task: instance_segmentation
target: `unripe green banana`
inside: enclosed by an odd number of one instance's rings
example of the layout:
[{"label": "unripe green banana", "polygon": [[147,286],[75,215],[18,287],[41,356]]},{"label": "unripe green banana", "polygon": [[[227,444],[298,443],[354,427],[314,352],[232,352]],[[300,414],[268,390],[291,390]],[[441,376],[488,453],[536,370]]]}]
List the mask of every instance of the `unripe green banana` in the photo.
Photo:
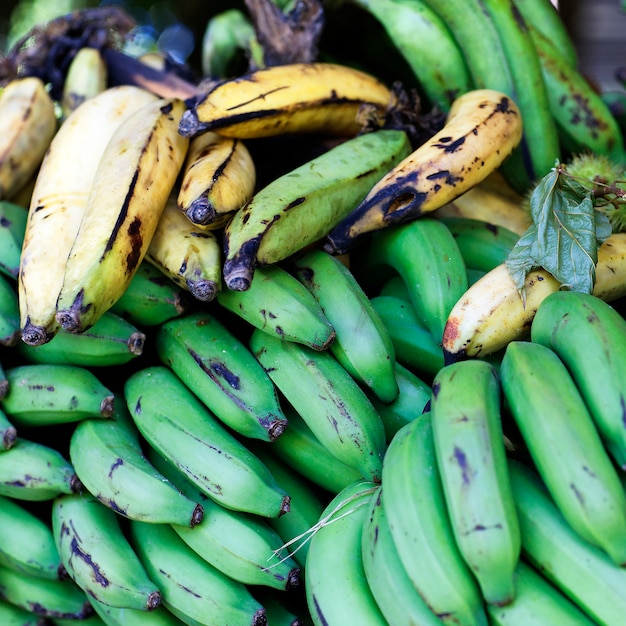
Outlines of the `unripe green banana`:
[{"label": "unripe green banana", "polygon": [[281,435],[287,423],[280,405],[277,391],[272,381],[246,345],[224,324],[215,316],[207,312],[200,311],[171,320],[160,326],[156,335],[155,343],[158,356],[211,411],[221,421],[236,432],[246,437],[273,441]]},{"label": "unripe green banana", "polygon": [[17,438],[17,430],[12,422],[8,418],[4,412],[0,408],[0,451],[7,450],[11,448],[14,445]]},{"label": "unripe green banana", "polygon": [[626,565],[626,494],[617,472],[601,440],[589,411],[566,366],[551,348],[529,341],[513,341],[507,347],[500,365],[501,384],[507,404],[533,461],[560,511],[581,537],[604,550],[617,565]]},{"label": "unripe green banana", "polygon": [[342,365],[327,351],[316,351],[294,342],[286,342],[255,329],[250,338],[251,350],[281,393],[303,419],[317,438],[330,453],[344,463],[359,470],[364,478],[379,482],[386,445],[383,422],[363,390]]},{"label": "unripe green banana", "polygon": [[287,341],[296,341],[317,350],[324,350],[334,341],[336,332],[320,305],[302,283],[279,265],[256,268],[253,278],[248,289],[244,291],[225,289],[216,295],[216,300],[218,304],[260,330],[276,335]]},{"label": "unripe green banana", "polygon": [[20,339],[19,316],[19,306],[17,292],[11,279],[0,273],[0,346],[11,347],[17,345]]},{"label": "unripe green banana", "polygon": [[89,493],[59,495],[52,502],[52,529],[58,551],[65,569],[72,580],[87,594],[106,604],[142,610],[152,610],[161,604],[161,594],[158,587],[149,576],[123,532],[117,513],[100,502]]},{"label": "unripe green banana", "polygon": [[507,605],[515,599],[514,572],[520,557],[521,545],[519,527],[510,485],[501,421],[501,391],[496,369],[488,362],[476,359],[463,361],[445,366],[435,376],[432,386],[431,419],[437,462],[442,481],[445,498],[456,542],[463,557],[478,580],[484,599],[488,604]]},{"label": "unripe green banana", "polygon": [[0,599],[0,623],[6,626],[49,626],[50,622],[45,618],[28,609],[23,608]]},{"label": "unripe green banana", "polygon": [[10,278],[17,279],[22,245],[25,231],[28,212],[24,207],[9,201],[0,201],[0,272]]},{"label": "unripe green banana", "polygon": [[0,402],[3,409],[16,425],[32,427],[74,422],[90,417],[107,418],[112,415],[114,398],[113,394],[90,369],[83,366],[51,363],[34,363],[13,366],[5,371],[9,384],[9,393]]},{"label": "unripe green banana", "polygon": [[90,596],[89,600],[97,616],[99,616],[106,626],[185,626],[183,622],[166,608],[162,604],[154,610],[148,611],[127,608],[113,607],[102,603],[91,597]]},{"label": "unripe green banana", "polygon": [[125,381],[124,394],[129,411],[138,429],[149,444],[179,469],[204,493],[226,507],[270,517],[281,515],[289,511],[289,496],[278,485],[265,465],[231,434],[211,412],[170,369],[164,366],[152,366],[134,373]]}]

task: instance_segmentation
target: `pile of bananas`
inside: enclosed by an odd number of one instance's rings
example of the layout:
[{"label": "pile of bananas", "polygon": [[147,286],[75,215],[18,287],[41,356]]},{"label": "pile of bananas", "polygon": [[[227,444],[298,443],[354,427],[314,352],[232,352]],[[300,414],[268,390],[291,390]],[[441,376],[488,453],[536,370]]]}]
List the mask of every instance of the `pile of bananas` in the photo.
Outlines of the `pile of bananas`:
[{"label": "pile of bananas", "polygon": [[0,620],[10,625],[169,626],[332,626],[620,624],[626,611],[626,380],[626,233],[614,232],[599,246],[593,294],[567,290],[544,269],[529,273],[523,298],[506,270],[507,257],[531,222],[524,195],[564,155],[587,151],[625,163],[623,136],[605,103],[576,70],[575,50],[549,0],[355,0],[327,8],[328,26],[346,4],[378,20],[412,71],[422,101],[443,114],[440,125],[423,141],[396,120],[404,91],[341,59],[274,64],[229,77],[226,63],[243,47],[260,64],[259,41],[250,20],[235,10],[211,19],[204,44],[208,79],[196,85],[165,70],[152,55],[133,59],[113,50],[82,47],[73,58],[58,98],[41,76],[14,76],[0,91]]}]

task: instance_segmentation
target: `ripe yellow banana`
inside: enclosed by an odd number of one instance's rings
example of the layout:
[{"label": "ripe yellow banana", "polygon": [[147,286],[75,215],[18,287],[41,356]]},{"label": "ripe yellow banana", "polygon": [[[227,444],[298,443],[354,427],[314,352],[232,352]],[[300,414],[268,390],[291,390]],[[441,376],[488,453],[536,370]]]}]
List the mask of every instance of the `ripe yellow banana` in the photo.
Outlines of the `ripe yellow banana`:
[{"label": "ripe yellow banana", "polygon": [[92,98],[65,120],[52,141],[39,170],[31,198],[21,256],[18,282],[21,332],[23,341],[30,345],[40,345],[50,340],[60,327],[55,319],[57,299],[62,286],[66,260],[76,237],[102,154],[116,128],[142,105],[156,101],[157,97],[145,90],[132,86],[119,86],[110,89]]},{"label": "ripe yellow banana", "polygon": [[63,89],[61,105],[63,118],[67,118],[69,114],[87,99],[107,89],[107,69],[106,64],[99,49],[88,47],[80,48],[69,65]]},{"label": "ripe yellow banana", "polygon": [[437,209],[469,190],[497,169],[519,143],[522,135],[522,119],[517,105],[508,97],[499,91],[487,89],[478,89],[464,93],[453,102],[444,127],[383,176],[372,188],[360,204],[330,232],[327,238],[327,248],[335,253],[344,253],[353,246],[357,238],[367,233],[412,220],[427,212]]},{"label": "ripe yellow banana", "polygon": [[358,112],[362,105],[371,105],[383,112],[391,104],[392,94],[387,86],[371,74],[342,64],[317,62],[279,65],[260,69],[239,77],[214,83],[207,93],[201,95],[183,117],[180,128],[182,134],[189,137],[208,130],[218,132],[223,135],[242,139],[274,136],[289,133],[315,133],[353,137],[361,128]]},{"label": "ripe yellow banana", "polygon": [[9,199],[30,179],[40,165],[57,129],[57,122],[53,102],[42,81],[36,76],[11,80],[3,89],[0,95],[0,200]]},{"label": "ripe yellow banana", "polygon": [[[540,304],[548,295],[560,289],[560,284],[552,275],[542,269],[529,273],[525,282],[525,301],[521,297],[513,280],[509,274],[506,265],[502,264],[493,269],[471,286],[451,311],[444,330],[442,346],[447,360],[452,361],[467,357],[485,356],[497,352],[514,340],[526,337],[530,331],[531,323]],[[626,295],[626,233],[613,233],[599,248],[595,283],[592,294],[608,302]]]},{"label": "ripe yellow banana", "polygon": [[68,332],[82,332],[91,326],[121,297],[144,257],[183,164],[188,146],[188,139],[178,134],[178,127],[185,105],[181,99],[169,98],[147,103],[120,125],[107,145],[100,162],[75,240],[67,260],[62,288],[58,298],[56,320]]}]

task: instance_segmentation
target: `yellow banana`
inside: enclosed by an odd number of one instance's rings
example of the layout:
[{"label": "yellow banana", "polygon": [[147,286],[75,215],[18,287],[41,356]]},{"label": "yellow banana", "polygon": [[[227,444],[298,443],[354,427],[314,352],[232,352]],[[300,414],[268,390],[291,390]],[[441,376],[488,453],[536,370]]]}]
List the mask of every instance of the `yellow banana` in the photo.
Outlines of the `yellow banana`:
[{"label": "yellow banana", "polygon": [[53,102],[41,79],[34,77],[13,79],[2,90],[0,97],[0,200],[9,199],[30,179],[41,163],[57,128],[57,122]]},{"label": "yellow banana", "polygon": [[457,198],[483,180],[500,166],[520,142],[522,134],[522,119],[517,105],[503,93],[488,89],[477,89],[462,94],[452,104],[444,127],[383,176],[372,188],[359,205],[330,232],[327,238],[327,248],[335,253],[347,252],[361,235],[412,220],[423,214],[437,209]]},{"label": "yellow banana", "polygon": [[192,138],[189,143],[189,147],[177,200],[179,208],[192,223],[213,229],[224,225],[234,212],[244,206],[251,198],[254,192],[256,183],[256,170],[252,157],[245,144],[240,140],[223,136],[213,132],[208,131]]},{"label": "yellow banana", "polygon": [[149,92],[135,86],[121,86],[112,88],[92,98],[65,120],[52,141],[38,173],[32,194],[21,255],[18,283],[22,339],[28,345],[40,345],[50,340],[60,327],[55,319],[57,299],[62,286],[65,263],[76,236],[102,154],[115,129],[130,115],[143,105],[158,99]]},{"label": "yellow banana", "polygon": [[[560,289],[560,284],[552,275],[542,269],[529,273],[525,282],[525,301],[521,297],[513,280],[509,274],[506,265],[502,264],[493,269],[471,286],[451,311],[444,330],[442,345],[447,360],[452,361],[467,357],[485,356],[496,352],[515,340],[528,336],[532,321],[541,302],[550,294]],[[593,294],[605,301],[611,301],[626,295],[626,233],[613,233],[599,248],[595,282]]]},{"label": "yellow banana", "polygon": [[58,298],[56,318],[61,327],[70,332],[82,332],[91,326],[121,297],[144,257],[183,164],[189,141],[178,133],[178,127],[185,105],[181,99],[169,98],[147,103],[120,125],[107,145],[99,164],[98,169],[84,213],[67,261],[61,291]]},{"label": "yellow banana", "polygon": [[204,230],[189,221],[185,215],[178,210],[175,196],[171,196],[160,218],[146,254],[146,260],[159,269],[177,284],[187,290],[198,300],[206,302],[211,301],[222,288],[221,242],[216,233],[210,230]]},{"label": "yellow banana", "polygon": [[64,83],[61,103],[63,118],[67,118],[69,114],[87,99],[100,93],[107,88],[107,68],[100,50],[96,48],[85,47],[78,50],[70,63]]},{"label": "yellow banana", "polygon": [[342,64],[317,62],[277,65],[257,70],[236,78],[216,82],[203,94],[198,97],[195,103],[183,116],[179,132],[189,137],[208,130],[218,132],[223,135],[242,139],[274,136],[290,133],[315,133],[344,136],[354,136],[362,129],[358,113],[361,105],[371,105],[383,113],[392,100],[391,90],[381,81],[369,73]]}]

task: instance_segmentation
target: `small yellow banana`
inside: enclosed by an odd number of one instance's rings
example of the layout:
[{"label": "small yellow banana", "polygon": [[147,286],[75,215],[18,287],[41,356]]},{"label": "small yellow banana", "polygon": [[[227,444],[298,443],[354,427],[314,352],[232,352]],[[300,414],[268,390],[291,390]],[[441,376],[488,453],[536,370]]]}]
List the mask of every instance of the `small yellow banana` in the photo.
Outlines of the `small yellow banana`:
[{"label": "small yellow banana", "polygon": [[178,134],[178,127],[185,105],[181,99],[167,98],[146,104],[120,125],[107,145],[100,162],[74,243],[67,260],[61,291],[58,298],[56,318],[61,327],[70,332],[81,332],[89,328],[121,297],[144,257],[183,164],[188,146],[188,139]]},{"label": "small yellow banana", "polygon": [[[548,295],[560,289],[560,284],[553,276],[543,269],[529,273],[525,282],[525,301],[521,297],[513,280],[509,274],[506,265],[502,264],[486,274],[471,286],[451,311],[444,330],[442,345],[448,361],[489,355],[505,347],[512,341],[528,336],[533,319],[540,304]],[[608,302],[626,295],[626,233],[614,233],[599,247],[595,283],[592,294]]]},{"label": "small yellow banana", "polygon": [[383,113],[392,100],[392,92],[383,82],[366,72],[341,64],[317,62],[279,65],[260,69],[239,77],[214,83],[207,93],[200,95],[193,107],[186,112],[181,122],[180,133],[189,137],[211,129],[225,136],[244,139],[274,136],[289,133],[315,133],[344,136],[355,136],[361,129],[358,112],[361,105],[372,105]]},{"label": "small yellow banana", "polygon": [[457,198],[483,180],[503,163],[520,141],[522,134],[522,119],[518,108],[514,101],[499,91],[487,89],[477,89],[462,94],[452,104],[444,127],[381,178],[357,207],[328,234],[327,248],[335,253],[346,252],[360,236],[393,225],[413,220],[423,214],[437,209]]},{"label": "small yellow banana", "polygon": [[245,144],[240,140],[223,136],[213,132],[208,131],[190,139],[188,151],[177,200],[179,208],[193,224],[210,228],[218,228],[226,223],[234,211],[240,209],[252,198],[256,183],[256,169],[251,155]]},{"label": "small yellow banana", "polygon": [[25,185],[40,165],[58,126],[53,102],[41,79],[34,77],[13,79],[0,92],[0,200],[11,199],[20,188]]},{"label": "small yellow banana", "polygon": [[80,48],[69,65],[62,93],[62,109],[63,117],[67,118],[70,113],[87,99],[107,89],[107,69],[106,64],[99,49],[88,47]]}]

